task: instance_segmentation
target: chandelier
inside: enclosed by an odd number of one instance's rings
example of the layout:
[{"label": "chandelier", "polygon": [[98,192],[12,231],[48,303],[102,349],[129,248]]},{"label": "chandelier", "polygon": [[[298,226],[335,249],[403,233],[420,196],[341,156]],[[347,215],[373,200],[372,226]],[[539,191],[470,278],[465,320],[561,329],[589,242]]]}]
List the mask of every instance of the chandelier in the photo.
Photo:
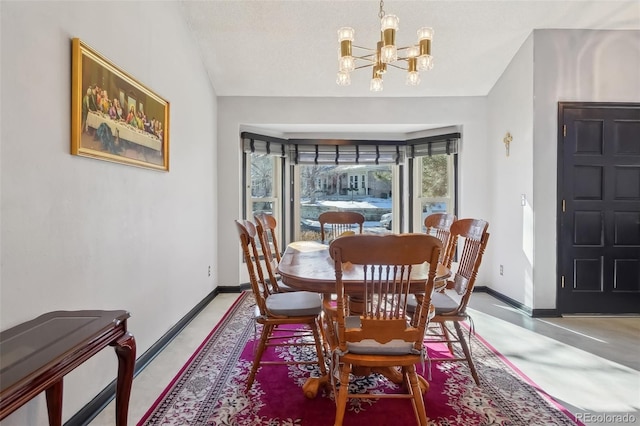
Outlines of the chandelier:
[{"label": "chandelier", "polygon": [[[397,47],[395,43],[395,36],[399,26],[399,18],[394,15],[387,15],[383,9],[384,2],[380,0],[379,16],[381,24],[380,41],[378,41],[375,49],[359,46],[353,44],[355,31],[350,27],[343,27],[338,30],[338,37],[340,45],[339,70],[336,81],[338,85],[345,86],[350,85],[351,81],[350,73],[355,70],[365,68],[372,67],[372,77],[370,85],[370,91],[383,91],[383,76],[386,72],[388,67],[391,67],[407,71],[406,84],[415,86],[420,83],[419,71],[429,70],[433,68],[433,59],[431,55],[431,43],[433,35],[433,29],[429,27],[420,28],[417,32],[417,44],[404,47]],[[354,55],[354,51],[361,54]]]}]

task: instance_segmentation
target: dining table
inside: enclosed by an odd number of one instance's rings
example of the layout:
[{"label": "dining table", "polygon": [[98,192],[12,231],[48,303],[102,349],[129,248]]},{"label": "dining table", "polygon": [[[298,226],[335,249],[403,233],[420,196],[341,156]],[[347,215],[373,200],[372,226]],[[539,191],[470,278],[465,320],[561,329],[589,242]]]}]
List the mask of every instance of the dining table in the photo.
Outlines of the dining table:
[{"label": "dining table", "polygon": [[[316,241],[295,241],[288,244],[278,265],[277,269],[283,283],[295,290],[315,292],[322,296],[324,307],[329,306],[332,295],[336,290],[335,265],[329,251],[329,245]],[[347,295],[350,288],[355,290],[364,283],[364,273],[363,268],[351,267],[343,268],[343,274],[342,278]],[[424,292],[424,286],[429,270],[429,264],[425,263],[420,265],[414,265],[411,275],[412,287],[410,291],[417,293]],[[314,398],[319,388],[328,384],[329,376],[310,377],[303,386],[303,392],[307,398]],[[437,264],[434,292],[446,286],[446,281],[451,275],[451,270],[442,264]],[[402,383],[402,375],[396,370],[383,369],[374,371],[382,374],[395,383]],[[353,314],[359,303],[350,300],[350,308]],[[425,392],[429,386],[425,380],[421,380],[421,387]],[[333,327],[323,324],[323,329],[329,333],[333,332]],[[323,321],[327,321],[328,315],[323,315]]]},{"label": "dining table", "polygon": [[[334,262],[329,253],[329,245],[316,241],[296,241],[288,244],[277,267],[280,276],[284,283],[296,290],[316,292],[322,294],[328,294],[335,293],[335,269]],[[362,268],[344,268],[342,278],[345,285],[345,291],[349,292],[349,287],[360,285],[364,282],[364,274]],[[424,290],[424,286],[430,266],[425,262],[424,264],[414,266],[411,276],[416,293]],[[450,277],[451,271],[442,264],[438,264],[436,272],[435,283],[436,290],[445,284],[446,279]]]}]

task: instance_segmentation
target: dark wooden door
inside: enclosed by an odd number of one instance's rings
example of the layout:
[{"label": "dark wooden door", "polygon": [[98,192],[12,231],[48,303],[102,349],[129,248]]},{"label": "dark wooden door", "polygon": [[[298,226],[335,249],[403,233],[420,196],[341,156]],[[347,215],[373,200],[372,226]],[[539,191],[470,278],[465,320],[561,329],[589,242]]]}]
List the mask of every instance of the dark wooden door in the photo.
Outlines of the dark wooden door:
[{"label": "dark wooden door", "polygon": [[558,307],[561,313],[640,313],[640,104],[559,103],[559,148],[558,157],[559,203],[558,262],[559,270]]}]

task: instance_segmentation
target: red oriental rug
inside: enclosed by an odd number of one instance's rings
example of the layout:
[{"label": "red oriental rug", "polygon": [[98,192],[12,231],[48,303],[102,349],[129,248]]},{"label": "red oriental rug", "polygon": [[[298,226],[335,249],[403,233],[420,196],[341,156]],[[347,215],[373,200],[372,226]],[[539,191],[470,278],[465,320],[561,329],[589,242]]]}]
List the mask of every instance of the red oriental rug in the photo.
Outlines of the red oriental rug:
[{"label": "red oriental rug", "polygon": [[[252,319],[254,300],[250,292],[245,292],[238,299],[140,421],[137,425],[252,425],[288,426],[299,425],[317,426],[333,424],[336,411],[330,385],[320,391],[315,399],[306,399],[301,387],[310,375],[318,375],[317,366],[263,366],[259,371],[251,391],[245,394],[246,379],[251,366],[255,338],[259,336]],[[438,362],[431,365],[430,390],[425,395],[425,403],[429,424],[434,426],[473,425],[512,425],[519,426],[542,425],[568,425],[581,424],[566,410],[555,402],[477,335],[469,339],[482,386],[476,386],[465,362]],[[410,425],[416,422],[410,401],[393,399],[377,400],[350,399],[345,417],[344,425]],[[385,393],[398,391],[398,387],[382,376],[374,375],[358,378],[351,386]],[[269,348],[264,357],[286,358],[315,357],[312,347],[298,347],[287,351]],[[430,356],[439,357],[447,353],[446,347],[428,347]]]}]

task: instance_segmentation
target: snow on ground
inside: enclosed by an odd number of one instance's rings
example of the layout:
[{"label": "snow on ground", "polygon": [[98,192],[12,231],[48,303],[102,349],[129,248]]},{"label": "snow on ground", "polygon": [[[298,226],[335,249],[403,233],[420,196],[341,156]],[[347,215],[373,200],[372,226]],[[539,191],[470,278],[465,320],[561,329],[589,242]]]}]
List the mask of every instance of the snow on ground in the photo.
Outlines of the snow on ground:
[{"label": "snow on ground", "polygon": [[[353,208],[358,209],[377,209],[384,208],[391,209],[392,201],[390,198],[385,199],[379,198],[368,198],[361,200],[317,200],[314,205],[320,206],[333,207],[345,209]],[[301,205],[310,205],[309,200],[302,200]]]},{"label": "snow on ground", "polygon": [[[392,200],[388,198],[387,199],[377,198],[365,198],[367,199],[353,200],[318,200],[312,205],[330,208],[345,209],[387,209],[391,210],[392,206]],[[320,223],[316,220],[306,219],[302,219],[301,224],[306,229],[316,230],[320,228]],[[364,224],[364,228],[366,228],[370,231],[380,230],[382,232],[386,231],[380,224],[378,221],[366,221]],[[311,205],[307,199],[301,201],[301,205]]]}]

